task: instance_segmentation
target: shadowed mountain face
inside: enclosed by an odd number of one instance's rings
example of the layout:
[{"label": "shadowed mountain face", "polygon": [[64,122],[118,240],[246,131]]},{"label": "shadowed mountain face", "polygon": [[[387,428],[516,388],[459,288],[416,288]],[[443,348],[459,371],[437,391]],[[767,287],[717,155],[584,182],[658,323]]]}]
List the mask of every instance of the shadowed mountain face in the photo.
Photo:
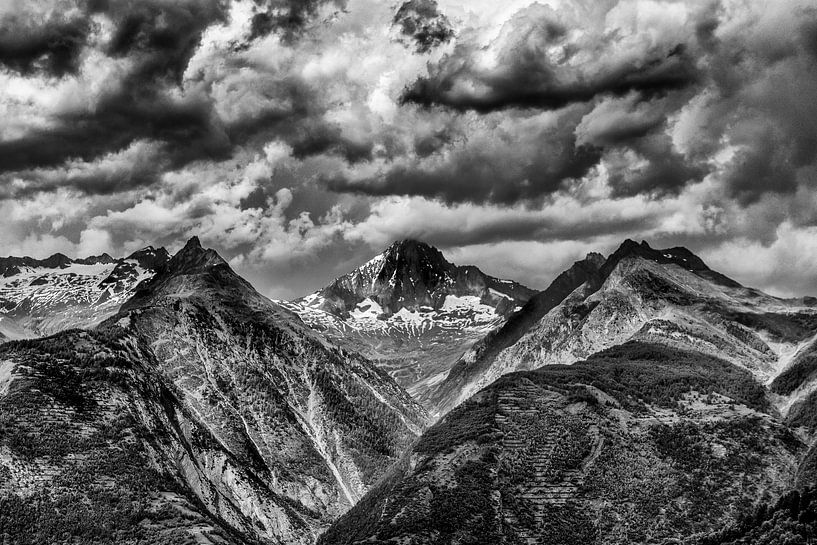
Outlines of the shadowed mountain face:
[{"label": "shadowed mountain face", "polygon": [[395,243],[385,251],[362,267],[338,279],[317,293],[323,300],[322,304],[325,310],[343,315],[352,311],[364,299],[370,298],[383,309],[384,313],[393,314],[404,308],[408,310],[417,310],[423,307],[438,309],[442,308],[448,296],[474,296],[496,304],[498,315],[508,313],[517,303],[526,301],[533,294],[532,290],[513,282],[500,280],[486,275],[474,266],[457,266],[447,261],[438,249],[414,240],[404,240]]},{"label": "shadowed mountain face", "polygon": [[533,295],[533,291],[514,282],[491,277],[472,266],[457,266],[447,261],[439,250],[419,241],[405,240],[393,244],[385,251],[362,266],[315,293],[295,301],[281,304],[299,314],[306,323],[341,344],[359,352],[374,360],[415,396],[422,399],[427,389],[445,376],[453,362],[477,340],[501,324]]},{"label": "shadowed mountain face", "polygon": [[533,369],[552,364],[570,364],[606,348],[632,339],[689,349],[726,360],[752,371],[762,382],[770,379],[787,366],[792,353],[817,334],[817,308],[808,301],[779,299],[745,287],[710,269],[696,256],[684,248],[654,250],[645,243],[626,242],[603,263],[596,255],[577,263],[555,280],[549,288],[533,298],[501,328],[487,336],[459,359],[446,378],[430,391],[428,406],[443,414],[503,374],[516,370]]},{"label": "shadowed mountain face", "polygon": [[219,257],[193,239],[139,288],[118,314],[91,331],[69,331],[44,339],[8,343],[0,347],[0,528],[34,528],[43,543],[53,541],[65,531],[85,538],[122,536],[122,540],[173,541],[192,536],[200,542],[314,543],[317,533],[357,501],[416,438],[425,425],[426,414],[401,388],[364,358],[339,349],[302,324],[299,318],[260,295]]},{"label": "shadowed mountain face", "polygon": [[115,259],[106,254],[82,259],[71,259],[59,253],[41,261],[26,257],[0,258],[0,335],[10,339],[30,338],[55,333],[66,329],[92,327],[118,312],[120,306],[131,297],[138,283],[153,276],[167,261],[170,257],[164,248],[147,247],[121,259]]},{"label": "shadowed mountain face", "polygon": [[793,434],[771,406],[765,389],[749,372],[723,360],[692,351],[644,342],[628,342],[570,366],[552,365],[536,371],[511,373],[470,398],[429,429],[386,479],[329,530],[318,542],[324,545],[397,542],[414,545],[452,543],[537,544],[718,543],[745,531],[744,521],[755,514],[757,505],[774,502],[795,484],[799,460],[806,451],[806,443]]}]

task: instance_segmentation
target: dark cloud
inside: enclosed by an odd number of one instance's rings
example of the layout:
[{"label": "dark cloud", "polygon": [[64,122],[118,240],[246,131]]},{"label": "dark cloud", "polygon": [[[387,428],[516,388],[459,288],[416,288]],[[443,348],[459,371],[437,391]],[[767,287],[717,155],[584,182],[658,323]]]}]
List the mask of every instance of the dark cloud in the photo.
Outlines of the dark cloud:
[{"label": "dark cloud", "polygon": [[446,247],[456,247],[481,244],[493,244],[510,241],[521,242],[535,241],[541,243],[557,242],[581,239],[590,239],[602,236],[620,235],[622,239],[632,232],[652,230],[660,224],[660,217],[656,214],[647,214],[632,218],[610,217],[600,217],[596,221],[588,222],[583,218],[573,221],[543,216],[535,217],[520,215],[515,217],[510,215],[498,221],[484,223],[465,231],[459,225],[431,228],[418,224],[414,229],[404,233],[405,237],[428,241],[433,244]]},{"label": "dark cloud", "polygon": [[583,114],[583,108],[573,108],[563,113],[555,125],[539,126],[535,123],[516,134],[510,134],[496,141],[486,140],[474,141],[448,151],[443,158],[438,156],[430,160],[420,155],[419,160],[399,163],[375,177],[356,179],[340,176],[328,177],[324,181],[330,189],[378,196],[389,195],[414,195],[441,199],[447,202],[484,202],[511,204],[520,201],[538,199],[562,189],[569,180],[580,178],[597,164],[602,154],[601,149],[590,146],[576,146],[572,129]]},{"label": "dark cloud", "polygon": [[414,151],[417,156],[423,158],[428,157],[438,152],[447,145],[451,143],[454,138],[454,132],[449,128],[435,131],[429,134],[419,134],[414,137]]},{"label": "dark cloud", "polygon": [[178,2],[155,0],[132,2],[125,0],[96,0],[85,4],[85,15],[102,14],[109,16],[114,26],[113,36],[105,47],[109,56],[129,58],[133,66],[118,83],[97,97],[93,108],[56,114],[51,127],[31,130],[21,136],[0,141],[0,180],[21,179],[28,182],[15,192],[45,191],[56,185],[70,185],[88,193],[108,193],[154,183],[161,173],[157,168],[143,168],[136,164],[113,180],[107,171],[89,169],[79,175],[66,170],[61,183],[55,182],[53,174],[41,170],[50,167],[56,168],[68,161],[90,161],[125,149],[135,142],[146,140],[160,142],[162,153],[155,163],[167,168],[176,168],[198,158],[226,158],[232,149],[225,130],[213,113],[211,101],[203,96],[173,97],[174,92],[204,30],[213,23],[226,20],[226,0],[189,0]]},{"label": "dark cloud", "polygon": [[252,18],[249,41],[266,36],[274,32],[279,34],[286,43],[295,40],[316,16],[320,7],[331,3],[338,9],[345,9],[346,0],[254,0],[258,10]]},{"label": "dark cloud", "polygon": [[58,117],[59,126],[30,132],[22,137],[0,142],[0,174],[18,171],[17,175],[25,175],[25,171],[39,167],[57,166],[70,159],[92,160],[105,154],[121,150],[137,140],[148,139],[165,142],[170,165],[177,167],[202,157],[223,158],[229,154],[230,147],[222,128],[213,120],[209,103],[203,100],[180,101],[171,99],[160,90],[142,85],[137,81],[101,98],[93,112],[68,113]]},{"label": "dark cloud", "polygon": [[31,169],[15,173],[18,184],[1,183],[9,179],[9,175],[0,175],[0,198],[19,198],[32,193],[53,191],[61,187],[70,186],[87,194],[98,195],[110,195],[136,188],[151,185],[157,181],[168,166],[166,155],[157,144],[142,143],[117,154],[113,154],[98,162],[74,161],[64,169],[52,170],[45,168]]},{"label": "dark cloud", "polygon": [[0,65],[23,74],[40,72],[59,77],[69,73],[75,73],[78,68],[78,60],[84,46],[92,25],[87,19],[81,18],[67,19],[55,13],[45,21],[35,25],[31,20],[13,16],[0,20]]},{"label": "dark cloud", "polygon": [[[335,154],[352,163],[373,159],[373,144],[370,139],[356,140],[345,136],[339,126],[323,121],[317,90],[307,86],[297,74],[272,74],[241,57],[241,49],[223,58],[232,78],[219,85],[228,94],[214,97],[211,92],[213,83],[202,73],[187,74],[188,81],[181,81],[207,27],[227,21],[230,0],[145,0],[137,3],[126,0],[94,0],[81,4],[83,18],[71,24],[87,33],[91,16],[103,16],[109,19],[114,31],[100,47],[103,54],[127,61],[128,71],[103,88],[90,108],[53,113],[48,127],[31,129],[0,141],[0,183],[6,183],[5,198],[35,191],[48,191],[56,185],[66,185],[97,195],[155,183],[163,173],[157,169],[140,170],[137,164],[123,176],[124,182],[111,183],[110,173],[89,170],[78,177],[65,170],[71,161],[90,162],[121,151],[138,141],[158,142],[157,163],[168,169],[177,169],[195,160],[223,160],[230,157],[235,147],[251,143],[262,145],[268,138],[278,138],[290,143],[297,158],[320,154]],[[272,18],[266,32],[280,32],[285,42],[305,27],[324,2],[343,8],[344,1],[279,1],[257,2],[258,12]],[[67,26],[55,19],[30,35],[53,34]],[[384,138],[387,153],[397,153],[393,139]],[[39,57],[28,69],[38,69],[45,61]],[[63,183],[55,182],[61,169]],[[10,187],[9,180],[24,181]]]},{"label": "dark cloud", "polygon": [[[662,130],[625,140],[626,145],[614,147],[608,152],[608,180],[615,196],[629,196],[646,194],[654,197],[677,193],[690,182],[701,179],[708,172],[703,165],[690,161],[673,149],[672,141]],[[635,154],[635,160],[627,154],[628,151]]]},{"label": "dark cloud", "polygon": [[136,83],[151,85],[156,83],[155,78],[168,78],[178,84],[195,49],[199,44],[202,32],[213,23],[226,21],[229,0],[214,0],[170,2],[162,0],[148,0],[137,2],[126,0],[103,0],[91,8],[109,16],[115,25],[115,32],[107,46],[108,54],[114,57],[136,57],[139,66],[132,76],[143,80]]},{"label": "dark cloud", "polygon": [[788,149],[780,147],[780,141],[771,131],[767,131],[755,139],[750,145],[736,152],[729,164],[724,183],[728,192],[743,204],[749,204],[758,201],[762,195],[769,193],[792,193],[797,189],[796,176],[796,171],[790,160]]},{"label": "dark cloud", "polygon": [[342,135],[341,127],[322,123],[316,124],[312,123],[299,127],[298,134],[292,141],[293,157],[302,158],[319,154],[334,154],[342,156],[348,163],[352,164],[363,161],[370,161],[373,156],[373,143],[369,141],[355,141]]},{"label": "dark cloud", "polygon": [[[616,50],[618,38],[615,34],[598,34],[592,43],[574,43],[568,27],[554,10],[537,4],[522,11],[506,25],[499,43],[495,44],[497,58],[493,67],[485,68],[479,58],[484,52],[484,47],[468,43],[458,44],[453,52],[428,68],[428,76],[420,77],[404,91],[401,100],[405,103],[413,103],[428,107],[438,105],[461,111],[474,110],[482,113],[513,108],[557,109],[573,103],[586,102],[600,95],[622,95],[636,91],[648,97],[687,87],[700,80],[694,57],[684,44],[659,44],[643,51],[638,59],[618,58],[608,52]],[[578,53],[591,60],[576,63]]]},{"label": "dark cloud", "polygon": [[[806,9],[792,15],[793,32],[779,33],[781,14],[753,19],[739,32],[724,26],[724,5],[712,1],[678,22],[690,28],[675,33],[670,20],[664,29],[641,39],[607,26],[607,15],[616,2],[610,2],[597,13],[557,11],[535,4],[517,13],[491,43],[461,42],[404,91],[401,102],[419,104],[429,117],[466,114],[488,119],[504,114],[510,120],[536,115],[536,111],[565,111],[578,104],[590,107],[584,117],[562,117],[563,133],[554,146],[552,138],[544,138],[539,146],[518,145],[524,152],[503,148],[502,153],[491,143],[451,145],[446,133],[415,135],[415,154],[424,161],[399,161],[382,169],[376,177],[332,176],[327,184],[333,189],[376,195],[416,195],[443,199],[448,202],[507,203],[545,196],[565,188],[565,183],[602,165],[614,196],[649,195],[652,199],[675,193],[709,175],[716,176],[724,193],[744,206],[769,195],[794,193],[803,180],[812,179],[817,158],[817,41],[817,9]],[[728,144],[733,150],[731,159],[716,158]],[[507,138],[525,138],[508,133]]]},{"label": "dark cloud", "polygon": [[591,112],[584,116],[575,130],[577,144],[607,147],[614,147],[643,137],[658,130],[665,129],[666,119],[665,115],[666,106],[663,101],[643,102],[638,94],[634,93],[621,99],[610,99],[600,102]]},{"label": "dark cloud", "polygon": [[402,35],[411,39],[417,52],[426,53],[444,43],[448,43],[454,36],[454,31],[447,17],[439,11],[436,0],[410,0],[403,3],[394,16],[393,25],[398,27]]}]

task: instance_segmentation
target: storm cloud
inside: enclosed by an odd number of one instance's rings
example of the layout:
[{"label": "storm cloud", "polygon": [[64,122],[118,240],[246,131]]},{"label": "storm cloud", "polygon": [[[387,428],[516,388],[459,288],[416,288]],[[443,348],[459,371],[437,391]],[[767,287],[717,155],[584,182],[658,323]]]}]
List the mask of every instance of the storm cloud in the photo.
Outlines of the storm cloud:
[{"label": "storm cloud", "polygon": [[[785,0],[771,4],[757,0],[513,0],[506,2],[447,0],[143,0],[35,0],[0,7],[0,239],[8,253],[125,253],[147,244],[171,246],[196,233],[274,296],[300,295],[371,255],[392,238],[420,237],[465,260],[479,258],[487,272],[506,273],[538,288],[583,251],[613,249],[622,238],[648,238],[657,245],[687,244],[740,279],[739,259],[721,260],[719,251],[736,257],[743,248],[777,261],[767,272],[786,263],[817,264],[817,242],[808,243],[817,221],[817,11],[810,0]],[[780,294],[817,286],[803,274],[778,274]],[[806,245],[803,256],[787,260],[796,250],[782,236]]]}]

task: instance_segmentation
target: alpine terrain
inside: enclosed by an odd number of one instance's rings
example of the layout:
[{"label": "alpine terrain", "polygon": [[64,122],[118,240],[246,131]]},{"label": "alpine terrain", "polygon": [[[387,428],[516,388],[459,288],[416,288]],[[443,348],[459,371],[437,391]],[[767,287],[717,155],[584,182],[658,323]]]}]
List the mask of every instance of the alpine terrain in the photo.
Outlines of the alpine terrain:
[{"label": "alpine terrain", "polygon": [[194,237],[150,278],[142,281],[116,314],[88,331],[73,329],[40,339],[8,342],[0,346],[0,534],[7,543],[315,543],[318,533],[363,496],[415,440],[426,424],[426,414],[391,378],[363,357],[335,346],[307,327],[293,314],[260,295],[214,251],[203,249]]},{"label": "alpine terrain", "polygon": [[138,283],[153,276],[170,258],[164,248],[147,247],[122,259],[115,259],[106,254],[80,259],[72,259],[58,253],[42,260],[14,257],[0,258],[0,338],[19,339],[51,334],[64,329],[90,327],[117,313],[120,307],[132,294]]},{"label": "alpine terrain", "polygon": [[746,287],[712,270],[699,258],[684,248],[652,249],[646,242],[638,243],[628,240],[606,260],[597,254],[592,254],[563,273],[544,291],[534,297],[502,327],[488,335],[460,358],[446,378],[431,393],[435,406],[444,413],[505,373],[553,364],[570,364],[605,349],[629,340],[663,344],[720,358],[747,370],[764,383],[776,376],[810,343],[817,332],[817,299],[780,299]]},{"label": "alpine terrain", "polygon": [[422,401],[426,391],[446,376],[452,364],[473,344],[491,330],[503,324],[508,316],[520,308],[536,292],[513,281],[498,279],[485,274],[475,266],[458,266],[448,262],[438,249],[414,240],[403,240],[395,243],[361,267],[337,279],[328,286],[303,298],[281,304],[299,314],[305,322],[331,339],[363,354],[380,364],[400,384]]},{"label": "alpine terrain", "polygon": [[375,543],[432,544],[444,543],[545,544],[809,543],[817,529],[817,505],[812,505],[817,478],[817,366],[816,361],[817,309],[814,299],[782,300],[745,287],[711,269],[685,248],[658,250],[628,240],[605,261],[595,254],[576,264],[464,356],[434,393],[443,415],[374,489],[320,538],[322,545]]},{"label": "alpine terrain", "polygon": [[[715,271],[686,248],[657,249],[628,239],[608,257],[594,253],[570,267],[540,293],[449,262],[435,248],[412,240],[398,242],[370,262],[313,294],[288,304],[269,301],[235,273],[220,256],[193,238],[172,258],[155,249],[150,263],[132,257],[112,263],[45,263],[22,259],[8,268],[7,301],[38,301],[38,305],[7,304],[25,337],[60,330],[52,335],[0,343],[0,534],[7,543],[231,543],[359,545],[376,543],[522,545],[669,545],[806,544],[817,535],[817,298],[782,299],[745,286]],[[115,301],[92,296],[111,282],[91,281],[91,266],[123,280]]]}]

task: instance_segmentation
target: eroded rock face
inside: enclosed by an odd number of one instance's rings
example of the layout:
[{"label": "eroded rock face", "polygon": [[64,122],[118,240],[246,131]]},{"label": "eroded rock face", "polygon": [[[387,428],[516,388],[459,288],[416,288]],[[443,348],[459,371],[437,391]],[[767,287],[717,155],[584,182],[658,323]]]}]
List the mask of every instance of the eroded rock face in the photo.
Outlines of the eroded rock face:
[{"label": "eroded rock face", "polygon": [[409,544],[474,543],[514,544],[523,543],[601,544],[699,542],[704,538],[737,526],[763,502],[773,502],[795,484],[799,460],[807,447],[774,412],[763,386],[747,371],[721,359],[658,344],[629,342],[570,366],[549,366],[535,371],[510,373],[464,402],[426,432],[399,466],[319,540],[322,545],[355,544],[392,541]]},{"label": "eroded rock face", "polygon": [[[204,249],[193,239],[150,280],[143,283],[119,313],[88,333],[70,332],[48,339],[4,344],[0,358],[4,363],[0,402],[28,406],[36,404],[79,427],[87,420],[95,427],[105,415],[76,410],[66,412],[65,401],[56,394],[67,375],[74,396],[128,419],[122,436],[109,447],[134,452],[133,471],[155,472],[157,479],[134,493],[133,503],[149,497],[156,504],[145,512],[147,522],[133,521],[132,528],[166,527],[158,517],[193,510],[196,520],[207,521],[224,540],[302,544],[313,543],[319,531],[354,504],[413,441],[426,424],[426,414],[399,386],[365,359],[333,346],[288,312],[257,293],[214,252]],[[17,419],[16,431],[35,442],[33,455],[3,434],[0,465],[15,471],[31,460],[45,459],[54,472],[49,478],[59,498],[79,493],[74,482],[61,480],[75,473],[106,479],[106,471],[81,461],[110,449],[95,450],[55,429],[36,441],[37,419]],[[6,487],[8,499],[25,508],[32,496],[13,492],[21,481],[13,476]],[[51,360],[58,365],[50,371],[18,379]],[[59,453],[49,454],[49,443],[61,444]]]},{"label": "eroded rock face", "polygon": [[458,266],[448,262],[440,251],[426,244],[412,240],[397,241],[385,251],[354,271],[339,278],[325,288],[298,300],[280,304],[300,315],[307,324],[346,347],[362,353],[375,361],[418,399],[423,400],[427,389],[445,376],[453,362],[476,341],[501,324],[533,295],[533,291],[517,283],[492,277],[471,266]]}]

